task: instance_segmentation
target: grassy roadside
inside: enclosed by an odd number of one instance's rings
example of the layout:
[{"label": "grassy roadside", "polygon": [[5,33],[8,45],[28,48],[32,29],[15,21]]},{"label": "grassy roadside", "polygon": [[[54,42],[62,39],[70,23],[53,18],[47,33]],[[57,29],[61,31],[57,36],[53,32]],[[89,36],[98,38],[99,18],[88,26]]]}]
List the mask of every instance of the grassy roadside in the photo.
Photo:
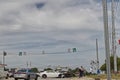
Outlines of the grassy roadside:
[{"label": "grassy roadside", "polygon": [[[107,75],[105,74],[102,74],[98,75],[92,75],[86,76],[94,79],[96,78],[105,79],[107,79]],[[113,79],[120,79],[120,74],[112,74],[111,77]]]}]

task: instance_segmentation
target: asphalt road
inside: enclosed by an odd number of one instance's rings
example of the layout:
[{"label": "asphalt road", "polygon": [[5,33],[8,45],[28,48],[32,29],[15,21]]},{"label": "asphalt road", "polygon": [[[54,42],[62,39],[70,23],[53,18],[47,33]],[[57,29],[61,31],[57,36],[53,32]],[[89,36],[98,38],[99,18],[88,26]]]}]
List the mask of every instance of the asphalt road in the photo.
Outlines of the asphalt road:
[{"label": "asphalt road", "polygon": [[[95,80],[91,78],[82,77],[84,78],[48,78],[44,79],[39,77],[38,80]],[[10,78],[8,79],[0,79],[1,80],[14,80],[14,78]],[[23,79],[18,79],[21,80],[25,80]]]}]

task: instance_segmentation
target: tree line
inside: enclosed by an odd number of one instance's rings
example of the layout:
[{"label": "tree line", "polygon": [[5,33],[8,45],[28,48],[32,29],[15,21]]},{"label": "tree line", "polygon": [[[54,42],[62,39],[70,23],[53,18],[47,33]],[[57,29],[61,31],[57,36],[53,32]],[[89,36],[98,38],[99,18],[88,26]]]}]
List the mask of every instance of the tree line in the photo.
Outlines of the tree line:
[{"label": "tree line", "polygon": [[[110,68],[113,73],[114,71],[114,56],[110,56]],[[120,71],[120,57],[117,56],[117,70]],[[105,71],[106,71],[106,64],[105,62],[100,68],[100,70]],[[106,60],[104,61],[106,62]]]}]

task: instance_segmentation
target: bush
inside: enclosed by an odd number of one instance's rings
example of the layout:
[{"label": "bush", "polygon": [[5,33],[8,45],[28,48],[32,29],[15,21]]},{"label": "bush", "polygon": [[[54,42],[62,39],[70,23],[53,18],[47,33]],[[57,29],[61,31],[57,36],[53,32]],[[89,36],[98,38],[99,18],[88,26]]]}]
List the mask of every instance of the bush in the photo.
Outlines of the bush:
[{"label": "bush", "polygon": [[37,68],[32,68],[30,69],[34,72],[39,72]]}]

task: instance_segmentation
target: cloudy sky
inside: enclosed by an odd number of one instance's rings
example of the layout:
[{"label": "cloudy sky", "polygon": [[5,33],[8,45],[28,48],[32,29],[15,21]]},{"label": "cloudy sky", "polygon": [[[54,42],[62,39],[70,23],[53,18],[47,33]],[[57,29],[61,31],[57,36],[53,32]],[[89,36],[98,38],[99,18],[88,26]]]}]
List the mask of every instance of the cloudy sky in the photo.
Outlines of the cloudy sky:
[{"label": "cloudy sky", "polygon": [[[40,61],[40,65],[58,65],[62,63],[70,65],[71,65],[72,62],[76,63],[71,66],[78,65],[82,65],[80,61],[84,61],[86,62],[81,62],[85,65],[89,63],[91,59],[95,60],[96,58],[96,44],[95,42],[97,38],[98,40],[99,48],[99,52],[100,62],[104,62],[105,58],[104,43],[104,36],[103,17],[102,2],[99,0],[0,0],[0,45],[1,59],[2,57],[2,52],[5,51],[7,52],[6,61],[7,65],[14,65],[14,63],[21,64],[26,61],[31,62],[33,62],[33,64],[38,65],[37,60]],[[119,17],[118,13],[119,9],[119,3],[120,2],[116,3],[116,12],[117,18],[116,23],[117,39],[119,39],[119,31],[120,29],[118,25],[119,25]],[[33,56],[29,56],[29,59],[25,57],[20,57],[18,56],[19,52],[26,52],[27,55],[31,55]],[[77,49],[76,53],[67,54],[69,48],[70,48],[72,53],[72,48],[76,48]],[[48,54],[45,55],[40,55],[43,51]],[[109,17],[111,14],[110,7],[109,10]],[[109,30],[111,31],[111,26],[109,26]],[[110,6],[110,1],[108,4],[109,8]],[[48,53],[53,53],[55,54],[51,55]],[[19,60],[13,58],[15,58],[21,59]],[[111,23],[108,24],[111,25]],[[109,22],[111,21],[110,19]],[[37,56],[34,55],[36,54]],[[50,64],[47,63],[52,63]]]}]

